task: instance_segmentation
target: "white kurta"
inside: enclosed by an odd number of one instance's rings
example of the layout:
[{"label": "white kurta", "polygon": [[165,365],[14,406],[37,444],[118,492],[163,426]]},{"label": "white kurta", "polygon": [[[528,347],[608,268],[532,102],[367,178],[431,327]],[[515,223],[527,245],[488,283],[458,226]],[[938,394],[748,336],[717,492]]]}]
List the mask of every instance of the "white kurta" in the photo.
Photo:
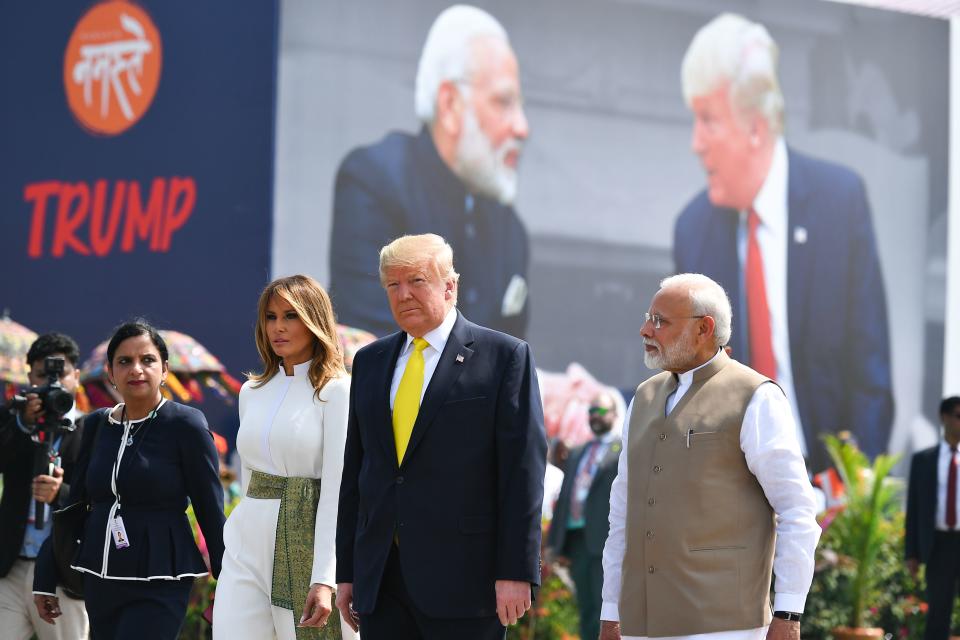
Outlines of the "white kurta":
[{"label": "white kurta", "polygon": [[[321,482],[316,522],[311,582],[335,587],[335,538],[338,502],[349,407],[349,377],[329,380],[316,401],[308,376],[309,362],[294,367],[294,375],[286,376],[282,370],[263,386],[255,389],[249,381],[242,387],[239,402],[240,422],[237,445],[242,464],[243,498],[230,515],[224,529],[225,555],[217,587],[213,626],[214,638],[218,640],[262,640],[267,638],[294,639],[294,619],[289,610],[272,606],[270,600],[279,499],[250,499],[246,495],[252,469],[279,476],[320,478]],[[341,624],[344,638],[355,637],[347,625]],[[303,612],[294,612],[298,621]]]}]

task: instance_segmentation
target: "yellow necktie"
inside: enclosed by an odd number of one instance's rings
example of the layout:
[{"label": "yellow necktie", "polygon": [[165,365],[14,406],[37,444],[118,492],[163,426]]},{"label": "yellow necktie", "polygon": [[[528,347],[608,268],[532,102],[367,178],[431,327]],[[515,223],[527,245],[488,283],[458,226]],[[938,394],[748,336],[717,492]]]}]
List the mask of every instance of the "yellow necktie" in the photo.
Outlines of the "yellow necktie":
[{"label": "yellow necktie", "polygon": [[398,463],[402,462],[418,414],[424,379],[425,364],[423,350],[430,345],[422,338],[414,338],[414,350],[407,362],[395,397],[392,418],[395,442],[398,459]]}]

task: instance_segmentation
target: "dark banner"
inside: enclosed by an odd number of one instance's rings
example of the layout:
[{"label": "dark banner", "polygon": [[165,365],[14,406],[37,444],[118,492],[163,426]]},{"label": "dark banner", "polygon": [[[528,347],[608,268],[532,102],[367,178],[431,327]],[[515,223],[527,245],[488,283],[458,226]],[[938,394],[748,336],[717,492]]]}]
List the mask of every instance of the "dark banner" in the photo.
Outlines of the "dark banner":
[{"label": "dark banner", "polygon": [[174,1],[134,2],[110,0],[92,3],[10,2],[0,10],[0,68],[5,88],[0,107],[0,147],[4,164],[0,176],[0,274],[0,304],[15,320],[36,331],[62,330],[78,339],[85,356],[117,323],[141,315],[156,325],[190,334],[219,358],[233,374],[257,365],[252,333],[258,292],[269,277],[278,17],[277,2],[253,2],[238,11],[235,3]]}]

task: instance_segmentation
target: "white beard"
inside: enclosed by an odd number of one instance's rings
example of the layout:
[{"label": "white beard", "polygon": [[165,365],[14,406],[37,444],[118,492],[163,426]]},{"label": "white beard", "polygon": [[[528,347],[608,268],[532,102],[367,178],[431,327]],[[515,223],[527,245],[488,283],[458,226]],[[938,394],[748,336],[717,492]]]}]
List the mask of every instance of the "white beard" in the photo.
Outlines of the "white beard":
[{"label": "white beard", "polygon": [[463,129],[457,146],[454,171],[467,186],[471,192],[494,199],[504,205],[509,205],[514,202],[518,188],[517,171],[505,163],[506,156],[513,151],[520,151],[522,143],[514,138],[509,138],[495,150],[485,133],[481,130],[472,106],[468,106],[464,114]]},{"label": "white beard", "polygon": [[644,363],[647,368],[652,369],[674,370],[682,368],[684,364],[691,361],[694,355],[693,336],[685,331],[671,346],[665,347],[654,342],[644,339],[644,344],[657,347],[657,352],[644,351]]}]

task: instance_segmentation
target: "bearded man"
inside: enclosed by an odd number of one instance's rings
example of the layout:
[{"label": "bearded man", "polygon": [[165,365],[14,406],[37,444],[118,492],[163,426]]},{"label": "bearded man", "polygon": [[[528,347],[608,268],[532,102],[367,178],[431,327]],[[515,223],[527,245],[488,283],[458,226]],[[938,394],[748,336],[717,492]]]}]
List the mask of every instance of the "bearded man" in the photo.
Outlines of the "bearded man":
[{"label": "bearded man", "polygon": [[[600,640],[695,637],[700,640],[800,640],[800,617],[813,576],[815,547],[820,535],[814,500],[789,403],[781,389],[770,379],[730,358],[723,348],[730,338],[732,313],[728,296],[716,282],[701,274],[682,274],[665,279],[652,301],[641,331],[647,367],[664,370],[638,386],[623,425],[623,450],[611,492],[609,535],[604,550]],[[771,618],[770,592],[771,575],[777,576]]]},{"label": "bearded man", "polygon": [[420,58],[415,87],[415,111],[423,126],[417,136],[393,131],[377,143],[351,151],[343,161],[336,177],[330,254],[331,290],[339,322],[383,336],[396,330],[378,278],[377,251],[394,238],[406,234],[436,233],[450,243],[463,276],[458,307],[475,322],[523,339],[528,322],[527,275],[529,245],[526,230],[512,207],[517,191],[517,168],[521,147],[529,131],[522,103],[518,64],[503,27],[491,15],[475,7],[457,5],[442,12],[431,27]]}]

